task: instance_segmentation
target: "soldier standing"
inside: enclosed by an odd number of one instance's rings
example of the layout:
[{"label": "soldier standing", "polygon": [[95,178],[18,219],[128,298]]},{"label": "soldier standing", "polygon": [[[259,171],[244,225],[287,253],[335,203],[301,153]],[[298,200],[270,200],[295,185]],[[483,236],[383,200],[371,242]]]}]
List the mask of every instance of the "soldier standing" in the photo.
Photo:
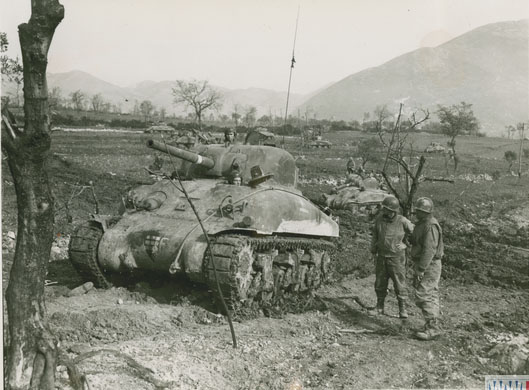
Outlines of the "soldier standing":
[{"label": "soldier standing", "polygon": [[354,174],[356,169],[356,164],[353,157],[349,157],[346,167],[347,171],[347,174]]},{"label": "soldier standing", "polygon": [[431,340],[437,337],[441,334],[439,327],[438,320],[440,314],[439,305],[439,284],[441,273],[441,259],[444,253],[444,248],[442,234],[442,230],[437,220],[432,215],[434,205],[431,199],[424,197],[418,199],[415,206],[415,213],[418,221],[413,231],[411,239],[412,246],[411,251],[411,256],[414,263],[414,283],[417,306],[421,309],[425,322],[425,326],[423,330],[416,333],[417,338],[421,340]]},{"label": "soldier standing", "polygon": [[406,272],[405,268],[406,260],[405,250],[407,246],[404,242],[406,236],[412,233],[414,226],[408,219],[403,216],[398,214],[399,210],[399,201],[393,196],[387,196],[382,203],[382,211],[375,220],[371,244],[371,252],[376,258],[376,273],[375,290],[377,297],[377,314],[384,314],[384,304],[387,293],[388,283],[389,279],[392,279],[399,306],[399,317],[404,319],[408,317],[406,306],[408,296],[406,284]]}]

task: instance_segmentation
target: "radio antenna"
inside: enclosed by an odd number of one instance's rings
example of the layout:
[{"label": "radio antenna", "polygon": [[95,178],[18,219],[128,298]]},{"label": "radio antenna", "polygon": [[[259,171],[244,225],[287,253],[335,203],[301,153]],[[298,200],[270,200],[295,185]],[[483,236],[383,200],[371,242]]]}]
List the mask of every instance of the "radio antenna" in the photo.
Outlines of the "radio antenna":
[{"label": "radio antenna", "polygon": [[[298,4],[298,9],[297,14],[295,31],[293,45],[291,62],[288,86],[286,104],[285,113],[285,117],[284,122],[285,130],[286,132],[286,127],[288,116],[288,111],[289,99],[291,83],[292,75],[292,71],[296,62],[295,59],[295,49],[297,34],[298,25],[299,17],[300,6]],[[283,137],[282,142],[284,148],[285,140],[285,135],[283,132]]]}]

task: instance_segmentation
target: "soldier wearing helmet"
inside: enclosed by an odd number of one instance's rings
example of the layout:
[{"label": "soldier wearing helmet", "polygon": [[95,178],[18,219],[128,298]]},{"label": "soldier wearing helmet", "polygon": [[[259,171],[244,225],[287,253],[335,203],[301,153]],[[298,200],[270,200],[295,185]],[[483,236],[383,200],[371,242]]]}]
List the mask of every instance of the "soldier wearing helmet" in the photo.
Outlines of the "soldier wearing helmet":
[{"label": "soldier wearing helmet", "polygon": [[384,304],[387,293],[389,279],[393,280],[393,285],[397,296],[399,307],[399,317],[404,319],[408,317],[406,306],[408,296],[407,292],[405,272],[405,265],[406,261],[405,252],[406,247],[405,240],[412,232],[415,226],[406,218],[399,214],[400,207],[398,199],[393,196],[387,196],[382,203],[382,209],[375,220],[371,244],[371,252],[375,257],[375,269],[376,273],[375,290],[377,297],[377,314],[385,314]]},{"label": "soldier wearing helmet", "polygon": [[424,197],[417,200],[414,208],[414,212],[418,221],[414,229],[410,240],[412,244],[411,255],[414,265],[415,276],[414,277],[414,283],[417,306],[421,309],[425,322],[425,328],[421,331],[417,332],[416,336],[422,340],[430,340],[439,336],[441,332],[438,324],[439,312],[439,284],[441,273],[441,259],[444,253],[442,230],[436,218],[432,215],[434,207],[433,201],[430,198]]},{"label": "soldier wearing helmet", "polygon": [[231,128],[226,128],[224,132],[224,143],[226,147],[227,147],[235,143],[236,133],[235,129]]}]

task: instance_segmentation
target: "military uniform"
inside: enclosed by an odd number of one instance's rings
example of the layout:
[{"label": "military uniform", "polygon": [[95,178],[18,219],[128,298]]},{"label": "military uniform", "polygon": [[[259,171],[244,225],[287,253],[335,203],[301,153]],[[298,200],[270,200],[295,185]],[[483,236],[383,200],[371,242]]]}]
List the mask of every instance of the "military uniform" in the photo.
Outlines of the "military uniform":
[{"label": "military uniform", "polygon": [[377,307],[380,313],[384,311],[384,301],[387,294],[388,282],[391,277],[399,305],[399,312],[403,318],[408,317],[405,313],[405,307],[408,296],[406,284],[406,263],[405,250],[406,246],[404,243],[405,236],[412,233],[414,226],[408,219],[401,215],[396,214],[392,220],[387,220],[381,212],[375,220],[371,244],[371,251],[376,257],[376,273],[375,290],[377,297]]},{"label": "military uniform", "polygon": [[428,215],[427,217],[419,221],[414,229],[410,240],[412,244],[411,255],[414,265],[415,273],[416,277],[415,282],[415,292],[416,304],[421,310],[426,322],[424,332],[420,332],[416,335],[421,339],[428,340],[439,335],[439,331],[437,320],[440,314],[439,301],[439,284],[441,273],[441,259],[444,253],[444,247],[442,235],[442,230],[438,222],[432,215]]},{"label": "military uniform", "polygon": [[348,174],[352,174],[355,173],[356,168],[356,164],[353,158],[352,157],[348,160],[347,164],[346,169],[347,167],[347,172]]}]

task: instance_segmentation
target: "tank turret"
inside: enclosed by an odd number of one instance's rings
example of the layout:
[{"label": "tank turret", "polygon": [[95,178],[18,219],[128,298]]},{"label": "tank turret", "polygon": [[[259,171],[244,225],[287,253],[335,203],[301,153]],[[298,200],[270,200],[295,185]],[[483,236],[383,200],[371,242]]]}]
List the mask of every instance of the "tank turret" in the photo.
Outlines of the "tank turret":
[{"label": "tank turret", "polygon": [[168,154],[177,158],[176,165],[179,174],[184,177],[199,178],[223,177],[227,178],[237,174],[241,176],[245,183],[252,179],[251,168],[259,165],[263,172],[273,175],[273,180],[279,184],[292,187],[297,186],[297,169],[293,156],[285,150],[268,146],[246,145],[235,144],[227,146],[219,145],[198,145],[191,150],[186,150],[149,139],[146,146]]},{"label": "tank turret", "polygon": [[[308,292],[318,287],[327,278],[330,260],[331,239],[339,234],[337,223],[296,190],[297,170],[293,156],[285,150],[273,147],[252,145],[197,145],[189,151],[151,140],[146,145],[170,155],[180,175],[193,180],[182,182],[207,233],[202,230],[194,212],[177,181],[166,179],[132,189],[123,200],[122,213],[111,218],[97,216],[78,227],[71,238],[69,252],[72,263],[85,280],[94,282],[98,287],[108,287],[116,283],[134,283],[136,271],[183,273],[191,280],[207,284],[216,292],[216,274],[222,291],[234,311],[246,308],[257,309],[286,301],[286,297]],[[214,264],[208,254],[206,235],[212,246]],[[226,180],[234,175],[241,180]]]}]

